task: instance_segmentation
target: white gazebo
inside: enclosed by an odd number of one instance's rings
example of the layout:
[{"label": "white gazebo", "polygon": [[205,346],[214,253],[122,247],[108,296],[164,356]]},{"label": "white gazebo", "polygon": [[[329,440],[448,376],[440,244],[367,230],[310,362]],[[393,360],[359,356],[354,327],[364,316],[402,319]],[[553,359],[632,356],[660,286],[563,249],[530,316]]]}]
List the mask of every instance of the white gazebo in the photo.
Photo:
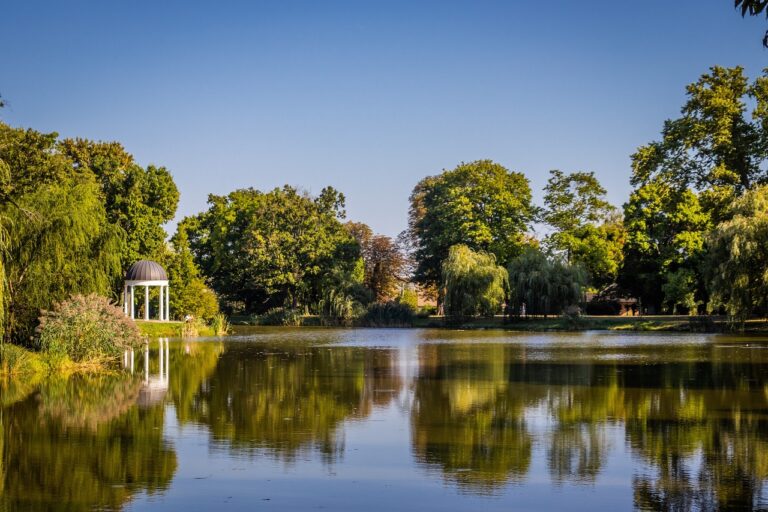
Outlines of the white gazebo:
[{"label": "white gazebo", "polygon": [[144,320],[150,320],[149,309],[150,304],[149,295],[149,289],[154,286],[159,287],[158,320],[165,321],[170,320],[169,309],[169,283],[167,275],[163,267],[154,261],[146,260],[140,260],[132,265],[126,274],[124,288],[124,313],[131,318],[135,319],[136,304],[135,299],[135,287],[144,287]]}]

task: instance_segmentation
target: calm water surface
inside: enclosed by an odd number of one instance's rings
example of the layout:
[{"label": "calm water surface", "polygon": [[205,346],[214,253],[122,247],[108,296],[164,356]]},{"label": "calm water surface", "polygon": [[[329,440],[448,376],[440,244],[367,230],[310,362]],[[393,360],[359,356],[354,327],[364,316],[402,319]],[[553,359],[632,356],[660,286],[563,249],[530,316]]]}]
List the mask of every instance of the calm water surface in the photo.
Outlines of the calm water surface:
[{"label": "calm water surface", "polygon": [[768,500],[768,339],[717,336],[599,333],[559,334],[515,334],[495,331],[262,329],[221,340],[171,341],[162,358],[158,340],[150,345],[147,376],[145,353],[135,353],[133,373],[6,384],[0,388],[0,510],[339,510],[362,511],[393,510],[657,510],[766,509]]}]

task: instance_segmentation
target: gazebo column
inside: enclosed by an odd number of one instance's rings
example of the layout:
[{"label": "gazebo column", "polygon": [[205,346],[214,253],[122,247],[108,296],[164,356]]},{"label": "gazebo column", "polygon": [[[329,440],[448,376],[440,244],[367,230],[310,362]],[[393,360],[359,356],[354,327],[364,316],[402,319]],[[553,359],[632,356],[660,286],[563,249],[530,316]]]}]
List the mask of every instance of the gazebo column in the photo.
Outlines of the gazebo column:
[{"label": "gazebo column", "polygon": [[166,285],[166,289],[165,300],[166,298],[165,311],[166,321],[170,321],[170,316],[169,312],[170,312],[169,306],[170,302],[169,298],[170,294],[169,285]]},{"label": "gazebo column", "polygon": [[134,287],[132,284],[130,287],[130,317],[131,319],[135,319],[135,310]]},{"label": "gazebo column", "polygon": [[127,284],[124,285],[123,296],[123,305],[124,315],[128,317],[128,288]]},{"label": "gazebo column", "polygon": [[147,321],[149,320],[149,286],[145,284],[145,291],[144,312],[144,320]]},{"label": "gazebo column", "polygon": [[159,286],[159,298],[158,319],[161,321],[165,320],[164,315],[164,288],[161,284],[161,286]]}]

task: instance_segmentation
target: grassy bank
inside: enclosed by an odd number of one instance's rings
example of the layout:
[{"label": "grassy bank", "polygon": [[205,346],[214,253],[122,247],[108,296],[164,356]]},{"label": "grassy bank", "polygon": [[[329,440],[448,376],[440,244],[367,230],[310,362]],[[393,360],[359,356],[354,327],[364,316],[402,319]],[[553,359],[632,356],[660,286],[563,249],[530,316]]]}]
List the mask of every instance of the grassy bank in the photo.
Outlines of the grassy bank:
[{"label": "grassy bank", "polygon": [[[169,321],[165,322],[157,321],[151,321],[136,320],[135,322],[139,329],[142,335],[152,338],[163,337],[181,337],[184,333],[184,329],[185,323],[178,321]],[[196,324],[197,336],[213,336],[214,334],[212,327],[202,324]]]},{"label": "grassy bank", "polygon": [[[489,318],[477,318],[456,324],[448,322],[444,317],[439,316],[419,317],[415,318],[411,327],[418,328],[479,329],[499,329],[529,332],[600,330],[682,332],[729,332],[733,329],[725,316],[687,316],[659,315],[657,316],[627,317],[619,316],[583,316],[576,319],[568,319],[558,316],[521,319],[506,319],[500,316]],[[768,319],[754,319],[746,322],[742,330],[747,333],[768,333]],[[299,317],[297,326],[314,327],[321,325],[318,316],[311,315]],[[236,325],[253,325],[248,317],[232,317],[232,323]]]}]

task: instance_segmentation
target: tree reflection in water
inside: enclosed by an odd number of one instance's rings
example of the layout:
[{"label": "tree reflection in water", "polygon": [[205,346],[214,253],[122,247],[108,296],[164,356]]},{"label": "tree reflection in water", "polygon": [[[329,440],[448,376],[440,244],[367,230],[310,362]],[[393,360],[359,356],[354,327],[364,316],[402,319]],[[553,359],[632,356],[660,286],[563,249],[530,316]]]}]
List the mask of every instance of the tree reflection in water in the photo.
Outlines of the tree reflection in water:
[{"label": "tree reflection in water", "polygon": [[679,359],[668,364],[647,364],[638,360],[658,357],[659,348],[647,348],[647,355],[638,350],[633,357],[608,357],[582,349],[580,354],[552,349],[536,352],[517,345],[469,345],[440,343],[419,345],[419,372],[415,383],[412,416],[412,444],[417,460],[466,492],[494,493],[510,482],[524,483],[530,469],[533,447],[541,445],[553,483],[594,484],[605,467],[612,448],[608,428],[623,427],[628,448],[646,470],[637,470],[633,480],[636,506],[641,509],[666,510],[756,508],[762,503],[764,485],[768,477],[768,361],[742,350],[719,351],[709,346],[677,354]]},{"label": "tree reflection in water", "polygon": [[140,409],[134,405],[141,383],[140,379],[122,373],[108,376],[73,376],[67,379],[51,379],[44,382],[38,391],[2,410],[2,437],[6,442],[2,444],[2,494],[0,498],[0,510],[91,510],[95,508],[120,508],[138,492],[157,493],[168,487],[177,465],[176,453],[163,439],[163,408]]},{"label": "tree reflection in water", "polygon": [[270,345],[234,344],[228,346],[210,378],[201,388],[197,397],[194,420],[209,427],[217,445],[241,453],[264,453],[290,463],[307,450],[318,451],[327,462],[334,461],[344,448],[344,440],[338,431],[344,420],[359,420],[369,416],[374,406],[386,406],[401,387],[400,377],[394,364],[396,351],[388,349],[371,349],[359,347],[333,347]]},{"label": "tree reflection in water", "polygon": [[[139,493],[160,493],[169,487],[177,465],[176,452],[163,436],[169,403],[179,425],[193,424],[210,432],[210,444],[225,454],[269,457],[287,464],[305,458],[340,464],[345,447],[343,424],[368,419],[380,407],[410,404],[400,411],[409,416],[412,457],[398,461],[405,471],[416,461],[423,475],[436,475],[465,494],[503,494],[509,485],[527,486],[534,471],[543,470],[555,486],[602,486],[609,462],[624,459],[623,482],[632,488],[635,507],[646,510],[749,509],[765,507],[765,484],[768,479],[768,351],[739,346],[726,348],[713,344],[628,346],[559,343],[556,337],[546,343],[497,342],[498,334],[480,334],[472,344],[459,337],[448,344],[439,332],[416,344],[415,373],[406,380],[400,375],[401,354],[410,354],[409,347],[374,348],[352,344],[329,345],[335,331],[326,331],[329,340],[273,337],[257,342],[171,342],[167,390],[157,401],[137,406],[144,375],[77,376],[0,386],[0,510],[120,508]],[[159,373],[158,359],[150,361],[150,374]]]}]

